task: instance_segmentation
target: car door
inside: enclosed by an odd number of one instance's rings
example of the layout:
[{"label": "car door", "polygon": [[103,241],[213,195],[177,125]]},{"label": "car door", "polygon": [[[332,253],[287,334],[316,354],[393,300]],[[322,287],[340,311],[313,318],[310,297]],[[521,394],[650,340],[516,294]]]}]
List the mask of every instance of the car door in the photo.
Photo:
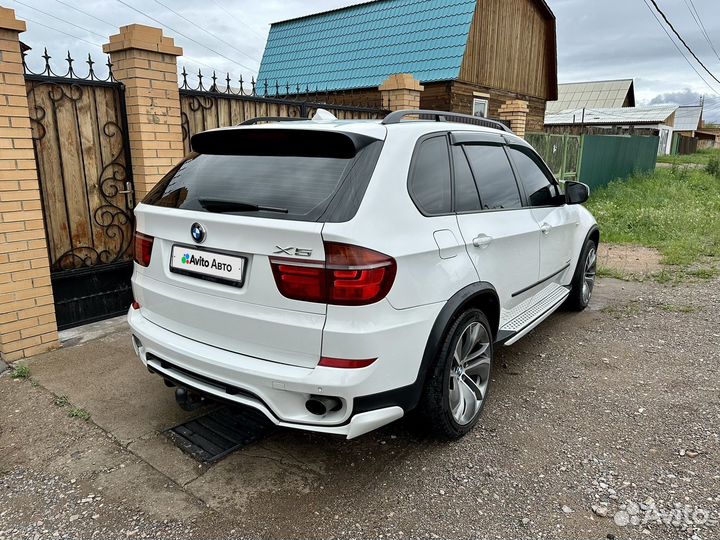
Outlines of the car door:
[{"label": "car door", "polygon": [[540,231],[530,209],[523,207],[521,194],[504,146],[504,141],[499,135],[463,132],[452,135],[452,152],[455,183],[455,207],[460,230],[468,252],[481,280],[491,283],[497,291],[501,306],[501,317],[518,304],[533,295],[529,288],[538,280]]},{"label": "car door", "polygon": [[525,193],[527,204],[540,229],[540,264],[539,281],[562,284],[568,282],[567,271],[571,266],[573,240],[580,222],[577,206],[567,205],[558,185],[552,174],[539,157],[531,148],[519,145],[509,145],[508,151],[518,179]]}]

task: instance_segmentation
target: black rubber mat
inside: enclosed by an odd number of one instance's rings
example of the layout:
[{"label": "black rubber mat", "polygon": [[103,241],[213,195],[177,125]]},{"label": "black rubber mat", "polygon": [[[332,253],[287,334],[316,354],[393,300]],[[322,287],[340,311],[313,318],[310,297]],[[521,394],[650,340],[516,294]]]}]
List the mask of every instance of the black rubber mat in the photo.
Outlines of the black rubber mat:
[{"label": "black rubber mat", "polygon": [[172,428],[168,430],[168,434],[178,447],[199,461],[212,464],[235,450],[260,440],[272,432],[276,428],[264,415],[249,408],[223,406],[209,412],[205,415]]}]

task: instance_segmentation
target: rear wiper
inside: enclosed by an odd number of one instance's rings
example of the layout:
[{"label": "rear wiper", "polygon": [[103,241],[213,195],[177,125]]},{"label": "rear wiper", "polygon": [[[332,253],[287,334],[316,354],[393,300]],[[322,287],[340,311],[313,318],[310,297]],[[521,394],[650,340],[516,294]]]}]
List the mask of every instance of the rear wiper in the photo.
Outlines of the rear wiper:
[{"label": "rear wiper", "polygon": [[263,211],[281,213],[288,213],[288,209],[283,208],[259,205],[238,201],[232,201],[212,199],[199,199],[198,201],[201,206],[206,210],[213,213],[251,212],[256,211]]}]

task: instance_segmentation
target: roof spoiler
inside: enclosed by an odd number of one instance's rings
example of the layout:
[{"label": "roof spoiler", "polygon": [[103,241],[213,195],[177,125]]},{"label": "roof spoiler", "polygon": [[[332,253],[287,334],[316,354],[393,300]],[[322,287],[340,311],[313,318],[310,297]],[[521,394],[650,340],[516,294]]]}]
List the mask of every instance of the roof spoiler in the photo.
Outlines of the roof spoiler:
[{"label": "roof spoiler", "polygon": [[378,139],[361,134],[349,132],[297,129],[285,129],[278,127],[264,129],[235,129],[221,128],[197,133],[191,137],[191,150],[201,154],[220,155],[285,156],[351,159],[361,150]]}]

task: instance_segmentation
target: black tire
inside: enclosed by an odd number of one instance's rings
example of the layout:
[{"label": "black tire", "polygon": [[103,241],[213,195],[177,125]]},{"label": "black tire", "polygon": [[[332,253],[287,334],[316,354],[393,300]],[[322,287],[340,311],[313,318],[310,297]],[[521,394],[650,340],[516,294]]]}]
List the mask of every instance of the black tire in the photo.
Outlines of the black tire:
[{"label": "black tire", "polygon": [[[566,301],[565,305],[566,309],[573,311],[582,311],[587,307],[591,299],[595,280],[597,261],[597,244],[591,238],[586,241],[578,261],[571,285],[571,291]],[[592,273],[592,282],[590,285],[589,295],[584,291],[585,281],[589,276],[588,272]],[[592,267],[588,269],[588,257],[593,257]]]},{"label": "black tire", "polygon": [[[494,352],[493,347],[492,331],[487,318],[481,310],[473,308],[467,310],[457,317],[446,333],[444,341],[434,362],[430,369],[418,411],[420,417],[433,434],[445,440],[454,440],[460,438],[473,429],[479,418],[486,402],[491,378],[492,361]],[[474,323],[480,323],[488,339],[487,353],[488,361],[483,360],[486,355],[482,355],[483,374],[482,379],[486,381],[481,403],[475,405],[477,411],[470,411],[468,406],[467,413],[474,412],[474,416],[468,422],[458,422],[451,408],[451,392],[458,396],[458,386],[451,390],[451,370],[453,370],[453,383],[459,385],[454,355],[458,342],[468,329],[471,333],[475,328]],[[462,382],[469,389],[472,385]],[[476,383],[475,390],[481,390]],[[474,361],[479,362],[481,358]],[[479,351],[479,346],[475,351]]]}]

